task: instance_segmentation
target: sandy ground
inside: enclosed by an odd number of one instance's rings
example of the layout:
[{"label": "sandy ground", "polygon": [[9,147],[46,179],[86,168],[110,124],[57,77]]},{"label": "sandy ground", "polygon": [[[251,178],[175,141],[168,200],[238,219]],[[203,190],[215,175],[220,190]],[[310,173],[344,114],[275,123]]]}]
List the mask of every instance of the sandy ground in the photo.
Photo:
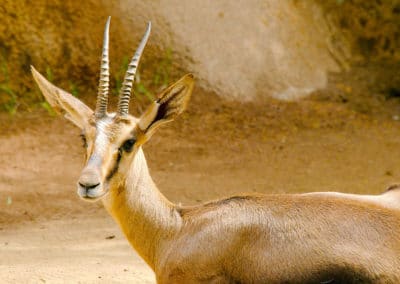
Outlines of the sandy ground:
[{"label": "sandy ground", "polygon": [[[153,178],[163,193],[172,201],[187,204],[193,204],[241,192],[283,193],[332,190],[370,194],[382,192],[387,186],[400,180],[400,171],[397,162],[400,158],[400,142],[398,138],[400,123],[394,113],[399,110],[397,100],[377,105],[373,112],[359,111],[349,102],[337,100],[309,99],[294,103],[285,103],[274,101],[242,104],[220,100],[215,95],[196,90],[187,114],[155,135],[145,149]],[[83,152],[78,130],[61,117],[51,117],[43,111],[18,115],[12,118],[6,115],[1,116],[0,151],[0,283],[154,283],[153,273],[131,248],[100,203],[87,203],[80,200],[75,193],[75,184],[82,166]]]},{"label": "sandy ground", "polygon": [[1,283],[128,283],[154,283],[153,273],[131,248],[116,226],[110,218],[92,216],[89,218],[69,219],[34,223],[3,232],[0,236],[1,256],[0,269]]}]

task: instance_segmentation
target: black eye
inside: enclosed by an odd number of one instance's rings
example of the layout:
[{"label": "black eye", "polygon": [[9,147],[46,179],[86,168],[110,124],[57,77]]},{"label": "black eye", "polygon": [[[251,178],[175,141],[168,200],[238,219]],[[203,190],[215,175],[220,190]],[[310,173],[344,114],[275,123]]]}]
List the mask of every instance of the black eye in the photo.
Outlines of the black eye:
[{"label": "black eye", "polygon": [[129,139],[125,141],[121,147],[124,151],[129,153],[130,152],[131,152],[136,141],[135,139]]},{"label": "black eye", "polygon": [[88,144],[87,146],[87,141],[85,135],[84,134],[80,134],[81,139],[82,139],[84,149],[85,148],[87,148]]}]

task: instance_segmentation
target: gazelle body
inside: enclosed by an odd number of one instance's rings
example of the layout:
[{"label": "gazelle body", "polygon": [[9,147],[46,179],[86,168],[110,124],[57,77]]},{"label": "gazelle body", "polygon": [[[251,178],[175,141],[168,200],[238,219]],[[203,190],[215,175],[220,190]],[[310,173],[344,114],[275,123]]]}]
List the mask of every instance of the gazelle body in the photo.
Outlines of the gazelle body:
[{"label": "gazelle body", "polygon": [[102,200],[107,210],[119,224],[130,243],[153,270],[159,283],[400,283],[400,189],[393,189],[381,195],[367,196],[327,192],[287,195],[249,195],[237,196],[191,207],[182,207],[169,202],[159,191],[151,178],[141,146],[147,141],[159,126],[172,120],[185,109],[193,88],[193,75],[187,75],[161,93],[158,100],[152,103],[139,119],[128,114],[129,98],[136,68],[150,31],[150,25],[129,67],[120,95],[120,100],[117,113],[107,113],[108,75],[108,19],[105,33],[98,98],[96,110],[92,110],[76,98],[53,85],[32,68],[33,75],[48,102],[57,110],[62,112],[81,129],[86,145],[86,164],[78,181],[78,194],[85,200]]}]

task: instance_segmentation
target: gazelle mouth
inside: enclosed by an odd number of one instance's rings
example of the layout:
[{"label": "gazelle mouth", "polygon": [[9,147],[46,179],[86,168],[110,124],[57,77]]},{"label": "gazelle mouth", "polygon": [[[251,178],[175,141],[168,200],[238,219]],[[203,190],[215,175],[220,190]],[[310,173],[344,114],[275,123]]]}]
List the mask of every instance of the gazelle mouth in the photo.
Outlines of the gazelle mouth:
[{"label": "gazelle mouth", "polygon": [[99,199],[104,196],[107,192],[101,183],[94,185],[89,186],[85,186],[80,183],[79,182],[77,188],[78,186],[77,192],[79,196],[83,199],[87,201],[95,201]]}]

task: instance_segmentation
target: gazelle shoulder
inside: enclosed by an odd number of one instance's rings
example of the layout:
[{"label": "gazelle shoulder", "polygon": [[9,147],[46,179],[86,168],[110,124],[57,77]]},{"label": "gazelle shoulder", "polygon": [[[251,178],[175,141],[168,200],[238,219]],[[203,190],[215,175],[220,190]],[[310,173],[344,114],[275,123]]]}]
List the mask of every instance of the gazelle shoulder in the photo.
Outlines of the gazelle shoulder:
[{"label": "gazelle shoulder", "polygon": [[178,205],[176,208],[179,213],[182,217],[189,217],[192,215],[194,215],[213,211],[216,209],[227,207],[238,206],[242,206],[246,204],[252,203],[254,204],[262,202],[264,195],[258,194],[247,194],[249,195],[243,194],[245,195],[236,195],[224,198],[211,201],[201,204],[189,206],[184,206]]}]

